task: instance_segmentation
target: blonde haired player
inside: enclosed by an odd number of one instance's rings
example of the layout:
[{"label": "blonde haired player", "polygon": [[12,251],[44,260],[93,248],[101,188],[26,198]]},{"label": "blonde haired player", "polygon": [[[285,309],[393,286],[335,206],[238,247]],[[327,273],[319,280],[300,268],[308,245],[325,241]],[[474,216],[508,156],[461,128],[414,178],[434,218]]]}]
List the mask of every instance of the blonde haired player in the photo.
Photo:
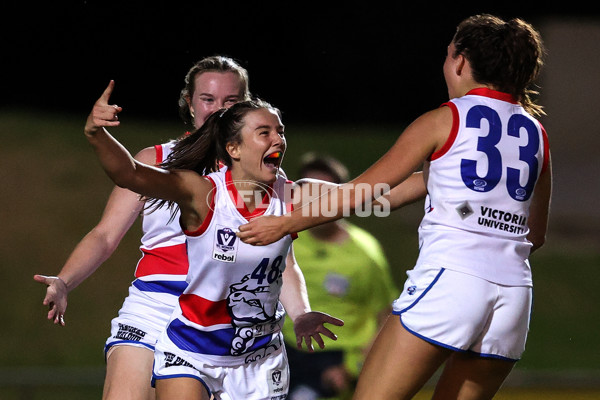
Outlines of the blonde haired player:
[{"label": "blonde haired player", "polygon": [[[155,398],[154,390],[150,385],[155,344],[160,334],[165,328],[181,294],[187,285],[188,261],[184,235],[179,224],[177,215],[173,216],[166,207],[144,211],[145,202],[140,200],[140,195],[124,188],[116,187],[111,194],[100,221],[78,244],[57,276],[53,277],[38,275],[34,277],[37,281],[48,285],[44,302],[49,307],[48,318],[56,324],[63,325],[67,304],[67,295],[95,271],[114,251],[122,238],[141,213],[143,234],[140,247],[142,255],[135,269],[135,278],[129,289],[129,293],[117,315],[111,322],[110,335],[105,342],[106,374],[103,393],[104,400],[150,400]],[[179,103],[182,120],[196,128],[201,127],[212,113],[250,97],[248,72],[240,64],[230,57],[220,56],[210,56],[197,61],[187,72]],[[136,160],[152,165],[159,165],[166,161],[177,141],[172,141],[159,145],[145,148],[136,155]],[[286,272],[286,286],[291,299],[303,295],[303,278],[299,269],[290,267]],[[102,113],[109,104],[97,104],[92,113]],[[116,115],[122,107],[111,106]]]}]

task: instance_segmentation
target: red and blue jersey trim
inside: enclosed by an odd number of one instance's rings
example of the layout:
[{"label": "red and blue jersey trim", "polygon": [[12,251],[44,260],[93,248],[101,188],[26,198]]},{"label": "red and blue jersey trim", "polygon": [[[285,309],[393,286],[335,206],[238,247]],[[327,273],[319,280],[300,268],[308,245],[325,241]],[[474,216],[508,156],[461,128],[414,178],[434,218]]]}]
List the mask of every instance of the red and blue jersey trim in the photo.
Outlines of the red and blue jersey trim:
[{"label": "red and blue jersey trim", "polygon": [[189,264],[187,253],[187,247],[186,243],[180,243],[182,244],[153,248],[155,249],[148,249],[140,248],[143,254],[138,263],[135,273],[135,277],[139,278],[150,275],[160,274],[187,275]]},{"label": "red and blue jersey trim", "polygon": [[[187,286],[184,278],[187,274],[189,266],[186,243],[181,244],[156,248],[154,249],[142,249],[143,256],[138,263],[135,273],[136,280],[133,282],[133,286],[144,292],[166,293],[176,296],[181,295]],[[154,280],[151,278],[144,280],[145,277],[150,277],[153,275],[172,275],[178,280]]]},{"label": "red and blue jersey trim", "polygon": [[263,197],[260,204],[258,204],[252,212],[249,211],[242,197],[239,193],[233,181],[231,171],[229,168],[225,173],[225,181],[228,192],[231,199],[240,214],[249,221],[255,217],[263,215],[270,203],[270,198],[273,193],[271,186],[267,187],[267,191]]},{"label": "red and blue jersey trim", "polygon": [[144,281],[140,279],[137,279],[131,284],[135,287],[144,292],[164,293],[169,294],[175,296],[180,296],[187,287],[188,285],[186,281],[172,281],[164,280]]},{"label": "red and blue jersey trim", "polygon": [[475,88],[467,92],[466,95],[477,95],[491,98],[507,102],[514,104],[519,104],[516,98],[512,95],[508,93],[498,91],[484,87]]},{"label": "red and blue jersey trim", "polygon": [[[202,331],[186,325],[178,319],[174,319],[167,328],[167,334],[170,340],[178,347],[184,350],[202,354],[217,356],[231,356],[231,347],[233,339],[236,337],[235,328],[228,328],[211,331]],[[256,338],[254,342],[244,353],[250,353],[265,347],[269,345],[272,341],[274,334],[269,334],[261,337]]]},{"label": "red and blue jersey trim", "polygon": [[156,165],[158,165],[162,163],[163,161],[163,149],[162,145],[155,145],[156,159]]},{"label": "red and blue jersey trim", "polygon": [[200,227],[194,231],[190,231],[185,229],[183,231],[186,235],[191,236],[199,236],[203,234],[208,228],[210,224],[214,210],[215,206],[216,188],[216,184],[212,178],[208,176],[204,177],[211,181],[212,187],[211,194],[212,194],[208,212],[204,219],[203,219],[202,223]]},{"label": "red and blue jersey trim", "polygon": [[231,324],[232,320],[227,310],[227,300],[213,301],[209,300],[197,295],[191,294],[182,294],[179,299],[179,303],[182,310],[182,314],[185,318],[194,323],[205,327],[220,324]]},{"label": "red and blue jersey trim", "polygon": [[459,115],[458,110],[455,104],[451,102],[447,102],[441,106],[448,106],[452,113],[453,120],[451,130],[449,135],[446,141],[442,147],[437,151],[431,154],[429,161],[435,160],[441,157],[448,152],[454,143],[456,139],[458,133],[459,127]]}]

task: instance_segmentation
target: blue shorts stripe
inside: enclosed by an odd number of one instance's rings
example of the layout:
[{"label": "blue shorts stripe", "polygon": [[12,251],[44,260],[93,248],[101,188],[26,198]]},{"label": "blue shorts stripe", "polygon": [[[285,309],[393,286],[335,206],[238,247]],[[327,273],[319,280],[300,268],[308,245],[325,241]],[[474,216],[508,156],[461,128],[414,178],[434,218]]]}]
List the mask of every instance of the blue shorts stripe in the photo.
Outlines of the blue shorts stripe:
[{"label": "blue shorts stripe", "polygon": [[439,279],[444,272],[446,268],[441,268],[440,271],[431,283],[415,301],[411,304],[405,308],[399,311],[393,311],[393,314],[398,315],[400,315],[405,312],[409,310],[417,304],[427,293],[435,284]]},{"label": "blue shorts stripe", "polygon": [[176,374],[172,375],[160,376],[156,375],[153,371],[150,384],[154,389],[156,386],[156,381],[159,380],[169,379],[176,378],[190,378],[194,379],[198,381],[202,384],[209,395],[209,398],[212,394],[212,393],[210,389],[204,380],[192,374]]}]

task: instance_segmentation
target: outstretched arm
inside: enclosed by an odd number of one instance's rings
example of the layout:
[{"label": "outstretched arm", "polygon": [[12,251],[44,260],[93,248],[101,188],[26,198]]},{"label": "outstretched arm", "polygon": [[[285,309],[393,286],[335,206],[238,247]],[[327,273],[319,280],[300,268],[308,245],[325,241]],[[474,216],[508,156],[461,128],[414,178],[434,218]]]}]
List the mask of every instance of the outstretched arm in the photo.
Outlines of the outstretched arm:
[{"label": "outstretched arm", "polygon": [[296,336],[297,347],[302,348],[303,340],[309,352],[313,352],[312,338],[316,341],[322,350],[325,346],[321,334],[333,340],[337,340],[337,336],[325,326],[325,323],[341,326],[343,325],[343,321],[324,313],[316,311],[311,311],[305,282],[303,274],[295,259],[292,246],[290,250],[286,259],[286,267],[283,274],[283,282],[280,299],[288,315],[294,324],[294,329]]},{"label": "outstretched arm", "polygon": [[376,200],[376,202],[383,206],[388,207],[392,211],[413,203],[422,199],[426,196],[427,191],[424,171],[419,171],[414,173],[398,185],[394,187],[387,193]]},{"label": "outstretched arm", "polygon": [[389,188],[394,188],[413,174],[427,159],[435,151],[440,149],[447,139],[452,125],[452,114],[448,107],[440,107],[421,116],[406,128],[389,151],[363,173],[352,181],[326,193],[317,200],[319,207],[310,207],[309,213],[298,210],[280,217],[268,216],[254,219],[250,223],[240,226],[238,236],[243,242],[255,245],[267,245],[292,232],[298,232],[323,223],[350,216],[355,210],[357,206],[373,200],[383,194],[376,190],[377,186],[385,185]]},{"label": "outstretched arm", "polygon": [[[57,276],[34,275],[34,280],[48,286],[43,304],[49,307],[47,318],[57,324],[64,325],[64,317],[68,303],[67,298],[68,293],[93,274],[104,261],[111,256],[122,239],[138,217],[145,203],[139,199],[139,195],[126,189],[115,187],[109,197],[100,221],[76,246]],[[154,147],[148,147],[137,154],[136,159],[144,163],[153,164],[156,158],[156,153]]]},{"label": "outstretched arm", "polygon": [[95,152],[103,168],[109,177],[119,186],[150,197],[165,198],[169,200],[174,200],[172,193],[164,188],[176,182],[176,174],[139,162],[132,157],[128,150],[112,136],[108,132],[106,128],[119,126],[118,114],[122,111],[121,107],[109,104],[110,97],[114,88],[114,81],[111,81],[101,96],[96,102],[86,121],[84,132]]},{"label": "outstretched arm", "polygon": [[[148,197],[173,201],[178,203],[183,216],[186,212],[197,212],[194,206],[194,196],[203,195],[212,188],[211,183],[193,171],[185,170],[164,170],[135,160],[127,150],[107,131],[106,127],[119,126],[118,115],[122,108],[108,103],[114,87],[114,81],[111,81],[95,105],[86,122],[84,131],[98,158],[107,175],[119,186]],[[195,215],[196,220],[201,217]]]}]

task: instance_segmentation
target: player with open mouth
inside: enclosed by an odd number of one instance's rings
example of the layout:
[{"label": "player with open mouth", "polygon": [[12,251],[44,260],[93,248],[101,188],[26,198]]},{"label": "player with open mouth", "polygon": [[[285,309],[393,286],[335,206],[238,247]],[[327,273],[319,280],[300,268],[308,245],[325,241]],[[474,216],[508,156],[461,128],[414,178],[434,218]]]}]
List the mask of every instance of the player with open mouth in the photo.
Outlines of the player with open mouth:
[{"label": "player with open mouth", "polygon": [[281,151],[276,151],[266,156],[263,160],[263,161],[265,165],[268,169],[271,169],[279,173],[280,166],[283,159],[283,152]]},{"label": "player with open mouth", "polygon": [[[149,204],[159,207],[172,205],[180,211],[180,224],[186,236],[189,271],[186,279],[189,284],[182,295],[167,327],[156,344],[153,375],[157,397],[164,399],[191,399],[206,400],[210,398],[281,399],[286,397],[289,386],[287,361],[281,330],[286,312],[295,323],[298,344],[304,343],[312,350],[312,338],[323,348],[322,334],[335,340],[335,336],[324,324],[343,325],[342,321],[323,313],[308,311],[303,307],[309,304],[299,300],[289,304],[283,297],[297,299],[294,287],[282,292],[284,269],[297,268],[292,249],[293,235],[288,235],[272,245],[259,248],[241,242],[233,233],[232,229],[261,215],[284,215],[292,206],[287,204],[284,190],[287,180],[278,173],[286,146],[279,110],[260,100],[244,101],[212,114],[202,127],[177,143],[166,162],[157,168],[135,161],[126,149],[104,129],[115,121],[115,110],[108,102],[114,83],[112,82],[97,103],[105,111],[99,115],[91,114],[86,124],[85,133],[107,174],[116,184],[148,197]],[[245,196],[241,205],[232,200],[231,192],[241,188],[254,190],[258,196]],[[289,307],[284,310],[279,297]]]}]

